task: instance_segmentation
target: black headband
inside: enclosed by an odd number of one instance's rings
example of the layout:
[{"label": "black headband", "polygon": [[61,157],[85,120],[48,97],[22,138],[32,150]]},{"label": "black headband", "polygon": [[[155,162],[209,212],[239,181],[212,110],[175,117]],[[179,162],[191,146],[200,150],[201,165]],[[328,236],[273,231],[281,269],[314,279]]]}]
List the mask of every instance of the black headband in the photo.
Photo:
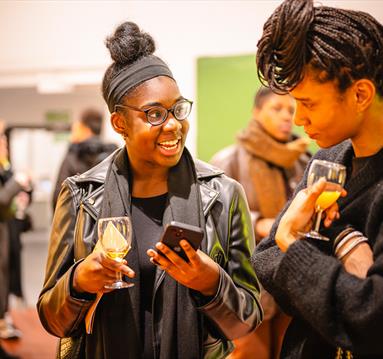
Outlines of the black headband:
[{"label": "black headband", "polygon": [[143,82],[158,76],[166,76],[174,79],[169,67],[159,58],[151,54],[150,56],[144,57],[138,60],[130,66],[124,69],[113,78],[109,85],[107,97],[107,103],[110,113],[114,112],[116,103],[119,104],[122,99],[128,92],[132,88]]}]

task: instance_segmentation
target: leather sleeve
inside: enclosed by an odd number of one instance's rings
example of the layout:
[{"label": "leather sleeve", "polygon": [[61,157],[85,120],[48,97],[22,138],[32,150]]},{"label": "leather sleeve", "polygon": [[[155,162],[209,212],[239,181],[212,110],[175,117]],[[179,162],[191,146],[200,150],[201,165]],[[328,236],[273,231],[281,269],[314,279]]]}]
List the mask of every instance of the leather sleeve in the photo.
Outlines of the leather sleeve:
[{"label": "leather sleeve", "polygon": [[254,236],[248,207],[244,192],[240,184],[235,181],[226,178],[225,184],[219,193],[222,197],[220,203],[224,205],[221,212],[226,214],[219,216],[219,222],[216,227],[218,234],[227,238],[222,238],[221,243],[228,241],[225,264],[220,270],[220,279],[219,288],[216,295],[210,302],[198,308],[213,321],[227,339],[232,340],[247,334],[260,324],[263,314],[260,303],[260,287],[254,271],[250,263],[250,258],[255,246]]},{"label": "leather sleeve", "polygon": [[37,304],[38,313],[41,321],[45,329],[50,333],[59,337],[64,337],[73,335],[83,321],[86,313],[93,301],[71,297],[70,289],[72,273],[76,266],[74,258],[74,229],[75,229],[77,206],[75,193],[66,180],[63,186],[57,202],[57,207],[54,216],[50,238],[44,285],[39,297]]}]

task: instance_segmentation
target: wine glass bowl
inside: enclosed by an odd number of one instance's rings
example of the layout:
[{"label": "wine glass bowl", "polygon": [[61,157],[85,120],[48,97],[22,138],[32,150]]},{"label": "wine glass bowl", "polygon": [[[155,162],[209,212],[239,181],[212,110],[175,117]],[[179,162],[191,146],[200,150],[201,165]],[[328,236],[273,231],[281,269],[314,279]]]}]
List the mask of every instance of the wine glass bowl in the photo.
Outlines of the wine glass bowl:
[{"label": "wine glass bowl", "polygon": [[320,224],[323,211],[325,210],[335,203],[340,196],[346,179],[346,167],[340,164],[323,160],[314,160],[309,169],[307,184],[309,188],[311,186],[323,177],[326,181],[325,188],[316,201],[316,216],[314,228],[309,232],[304,234],[304,236],[321,240],[328,240],[328,238],[320,234],[319,231]]},{"label": "wine glass bowl", "polygon": [[[127,254],[131,247],[132,237],[132,225],[129,217],[112,217],[108,218],[103,218],[98,220],[98,235],[101,246],[107,256],[112,259],[118,262],[121,262]],[[127,288],[132,286],[135,284],[123,281],[122,278],[121,272],[116,272],[116,281],[111,284],[103,286],[108,289],[118,289]]]}]

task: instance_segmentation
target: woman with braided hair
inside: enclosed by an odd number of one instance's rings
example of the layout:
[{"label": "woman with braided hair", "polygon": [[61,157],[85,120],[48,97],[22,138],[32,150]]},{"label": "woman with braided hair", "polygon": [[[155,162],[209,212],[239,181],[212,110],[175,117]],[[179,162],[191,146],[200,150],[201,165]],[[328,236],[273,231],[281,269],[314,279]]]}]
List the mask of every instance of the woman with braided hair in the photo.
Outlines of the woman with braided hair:
[{"label": "woman with braided hair", "polygon": [[261,283],[273,296],[284,311],[294,317],[285,335],[281,358],[383,358],[380,328],[383,322],[383,54],[383,26],[370,15],[366,13],[323,6],[313,7],[313,0],[285,0],[274,12],[265,24],[262,37],[258,43],[257,62],[260,79],[277,93],[290,93],[296,100],[295,122],[322,148],[313,158],[341,163],[348,168],[344,196],[328,210],[320,232],[330,238],[328,242],[300,236],[311,224],[316,200],[326,184],[322,181],[307,189],[307,171],[291,202],[287,204],[272,228],[270,237],[259,244],[253,257],[253,263]]}]

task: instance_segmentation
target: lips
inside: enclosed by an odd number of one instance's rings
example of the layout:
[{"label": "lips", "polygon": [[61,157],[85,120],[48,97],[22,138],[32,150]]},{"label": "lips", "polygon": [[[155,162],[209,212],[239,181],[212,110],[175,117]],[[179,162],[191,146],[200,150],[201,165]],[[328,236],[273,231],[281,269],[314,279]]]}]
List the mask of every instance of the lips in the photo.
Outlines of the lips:
[{"label": "lips", "polygon": [[175,155],[180,151],[181,147],[181,139],[180,137],[176,139],[174,139],[164,140],[160,142],[158,142],[158,146],[162,154],[166,156],[171,156]]},{"label": "lips", "polygon": [[312,139],[314,139],[318,137],[318,134],[314,133],[311,133],[305,129],[304,128],[305,133]]},{"label": "lips", "polygon": [[288,125],[282,125],[284,126],[280,126],[279,130],[282,132],[286,133],[290,133],[292,129],[292,126]]}]

